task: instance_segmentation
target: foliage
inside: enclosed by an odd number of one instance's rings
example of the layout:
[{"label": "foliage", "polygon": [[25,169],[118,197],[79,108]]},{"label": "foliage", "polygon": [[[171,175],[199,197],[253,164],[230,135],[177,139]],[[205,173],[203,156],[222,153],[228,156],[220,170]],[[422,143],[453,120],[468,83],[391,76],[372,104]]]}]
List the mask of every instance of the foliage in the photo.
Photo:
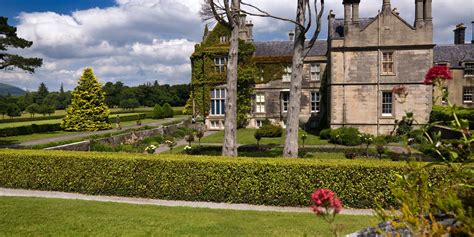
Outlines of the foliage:
[{"label": "foliage", "polygon": [[131,99],[127,99],[120,101],[120,108],[122,108],[126,110],[132,110],[139,107],[140,105],[137,99],[133,98],[129,98]]},{"label": "foliage", "polygon": [[455,112],[457,117],[462,120],[467,120],[469,123],[469,129],[474,130],[474,109],[470,108],[453,107],[445,106],[438,106],[434,105],[432,111],[430,115],[430,123],[440,123],[444,125],[450,125],[451,121],[455,120],[453,114],[453,112]]},{"label": "foliage", "polygon": [[30,105],[26,108],[26,111],[31,114],[31,117],[34,117],[35,114],[40,113],[40,109],[38,104],[34,103]]},{"label": "foliage", "polygon": [[12,103],[8,103],[6,107],[6,113],[10,118],[17,117],[21,116],[21,111],[17,104]]},{"label": "foliage", "polygon": [[189,144],[190,147],[191,145],[193,144],[191,143],[195,141],[195,137],[193,133],[191,132],[189,133],[188,134],[185,139]]},{"label": "foliage", "polygon": [[332,129],[328,128],[326,129],[324,129],[320,131],[319,136],[321,139],[328,140],[331,138],[331,133]]},{"label": "foliage", "polygon": [[91,68],[86,68],[83,73],[83,74],[79,80],[78,84],[72,93],[73,97],[71,103],[67,108],[67,113],[62,122],[61,126],[67,131],[92,131],[112,128],[108,120],[110,111],[108,107],[105,103],[105,94],[100,83],[98,81]]},{"label": "foliage", "polygon": [[23,135],[27,135],[37,133],[50,132],[57,131],[61,130],[61,126],[57,123],[58,124],[41,124],[39,125],[35,124],[24,126],[6,128],[0,129],[0,137],[5,137]]},{"label": "foliage", "polygon": [[395,128],[394,128],[396,136],[405,136],[411,133],[413,129],[413,123],[415,122],[414,117],[412,112],[406,112],[406,113],[402,118],[402,120],[398,121],[399,120],[395,120]]},{"label": "foliage", "polygon": [[9,69],[18,68],[34,74],[35,68],[42,66],[42,59],[38,58],[26,58],[19,55],[11,54],[5,52],[10,48],[28,48],[32,46],[33,42],[17,37],[17,31],[16,27],[8,25],[8,18],[0,16],[0,69]]},{"label": "foliage", "polygon": [[429,69],[429,70],[425,77],[424,82],[426,84],[433,84],[436,86],[438,86],[444,83],[444,81],[453,79],[452,75],[448,67],[444,66],[436,65]]},{"label": "foliage", "polygon": [[254,92],[253,86],[257,72],[255,67],[239,67],[238,73],[237,94],[237,128],[243,128],[248,125],[249,115],[252,109],[252,95]]},{"label": "foliage", "polygon": [[158,104],[157,103],[154,107],[153,112],[153,118],[156,119],[161,119],[165,118],[165,113],[162,107]]},{"label": "foliage", "polygon": [[162,108],[163,110],[163,114],[164,118],[172,118],[174,114],[174,112],[170,104],[166,103],[165,103]]},{"label": "foliage", "polygon": [[[310,206],[310,193],[319,188],[328,188],[337,193],[346,206],[356,208],[372,208],[376,199],[384,208],[397,204],[388,186],[393,179],[393,173],[404,173],[409,169],[404,163],[387,161],[347,160],[267,159],[242,158],[230,159],[201,156],[166,155],[154,156],[139,154],[54,151],[37,150],[0,150],[0,187],[50,190],[90,194],[113,195],[176,200],[244,203],[262,205],[295,206]],[[450,174],[445,167],[432,166],[429,170],[431,185],[437,185]]]},{"label": "foliage", "polygon": [[262,127],[258,129],[259,133],[261,137],[269,137],[267,138],[276,137],[281,137],[283,133],[283,131],[282,127],[278,124],[268,123],[264,123]]},{"label": "foliage", "polygon": [[342,127],[331,131],[331,133],[330,142],[336,144],[348,146],[354,146],[361,145],[362,143],[360,135],[360,133],[357,128],[347,127]]}]

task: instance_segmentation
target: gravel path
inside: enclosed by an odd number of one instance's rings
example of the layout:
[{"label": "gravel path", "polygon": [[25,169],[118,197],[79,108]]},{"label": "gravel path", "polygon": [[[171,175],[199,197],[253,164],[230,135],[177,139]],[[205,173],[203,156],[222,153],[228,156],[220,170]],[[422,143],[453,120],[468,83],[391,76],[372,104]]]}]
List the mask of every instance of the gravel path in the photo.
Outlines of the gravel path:
[{"label": "gravel path", "polygon": [[[310,208],[292,207],[263,206],[259,205],[238,204],[207,202],[176,201],[155,199],[135,198],[112,196],[96,196],[73,193],[46,191],[25,190],[21,189],[14,189],[0,188],[0,196],[19,197],[29,197],[48,198],[65,199],[82,200],[106,202],[125,203],[132,204],[177,207],[187,207],[200,208],[221,209],[236,210],[259,211],[282,212],[311,213],[312,212]],[[369,209],[344,209],[340,214],[349,215],[374,215],[373,211]]]},{"label": "gravel path", "polygon": [[[57,142],[66,140],[70,140],[85,137],[89,137],[89,136],[105,134],[119,131],[121,131],[116,129],[112,129],[110,130],[106,130],[87,132],[80,133],[74,134],[70,134],[59,136],[41,139],[35,140],[9,145],[6,147],[23,147],[36,145],[45,144],[53,142]],[[123,127],[122,130],[133,129],[142,127],[147,126],[159,126],[165,123],[167,123],[179,120],[183,120],[185,118],[170,118],[166,119],[150,123],[138,126],[136,125]]]}]

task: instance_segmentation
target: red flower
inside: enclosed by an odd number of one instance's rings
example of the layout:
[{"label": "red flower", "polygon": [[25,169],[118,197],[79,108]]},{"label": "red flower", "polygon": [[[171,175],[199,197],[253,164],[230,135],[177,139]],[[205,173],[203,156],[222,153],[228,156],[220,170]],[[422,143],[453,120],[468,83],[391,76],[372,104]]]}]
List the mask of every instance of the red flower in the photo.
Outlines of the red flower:
[{"label": "red flower", "polygon": [[446,66],[441,66],[437,65],[439,66],[433,66],[428,72],[425,77],[424,83],[427,84],[434,84],[447,80],[453,80],[452,75],[448,67]]},{"label": "red flower", "polygon": [[312,206],[313,212],[314,212],[318,215],[330,214],[332,213],[326,213],[332,210],[334,214],[340,213],[342,209],[342,203],[340,199],[336,197],[336,195],[333,191],[326,189],[317,189],[319,190],[315,190],[311,196],[312,201],[314,205]]}]

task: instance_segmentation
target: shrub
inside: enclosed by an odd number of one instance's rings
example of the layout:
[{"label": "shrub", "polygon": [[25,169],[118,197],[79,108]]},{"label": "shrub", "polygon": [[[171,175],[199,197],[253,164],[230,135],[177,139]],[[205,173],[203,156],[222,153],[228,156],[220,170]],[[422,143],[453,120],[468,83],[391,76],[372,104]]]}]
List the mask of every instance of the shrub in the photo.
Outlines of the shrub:
[{"label": "shrub", "polygon": [[320,139],[327,140],[329,140],[331,137],[331,132],[332,130],[328,128],[329,129],[324,129],[320,131],[319,135]]},{"label": "shrub", "polygon": [[[436,122],[440,122],[445,125],[450,125],[451,121],[455,120],[454,119],[451,109],[451,108],[444,106],[433,106],[433,109],[430,115],[430,123]],[[469,127],[472,131],[474,128],[474,109],[470,108],[456,108],[456,114],[459,119],[465,119],[469,121]]]},{"label": "shrub", "polygon": [[62,130],[62,129],[59,123],[55,123],[57,124],[41,124],[39,125],[35,124],[24,126],[15,127],[7,128],[0,129],[0,137],[16,136],[21,135],[27,135],[35,133],[51,132],[56,131]]},{"label": "shrub", "polygon": [[348,146],[355,146],[360,145],[362,144],[361,140],[360,133],[357,128],[347,127],[342,127],[331,131],[331,135],[330,142],[336,144]]},{"label": "shrub", "polygon": [[163,110],[163,114],[165,118],[172,118],[174,114],[174,112],[170,104],[166,103],[165,103],[162,108]]},{"label": "shrub", "polygon": [[159,104],[157,104],[154,106],[153,113],[153,118],[156,119],[160,119],[165,118],[164,110],[162,108]]},{"label": "shrub", "polygon": [[281,137],[283,133],[283,130],[281,126],[279,125],[274,124],[270,123],[264,123],[264,125],[259,129],[258,130],[261,137]]},{"label": "shrub", "polygon": [[[327,160],[243,158],[229,159],[203,156],[169,155],[158,156],[142,154],[108,153],[30,150],[0,150],[0,187],[73,192],[95,195],[109,195],[176,200],[244,203],[260,205],[299,206],[309,206],[312,191],[319,188],[327,188],[337,192],[346,207],[361,208],[373,208],[376,201],[386,208],[397,204],[389,188],[389,183],[395,180],[394,173],[405,173],[409,168],[404,162],[353,160]],[[441,180],[450,178],[447,169],[441,166],[431,166],[430,171],[430,181],[434,186]]]}]

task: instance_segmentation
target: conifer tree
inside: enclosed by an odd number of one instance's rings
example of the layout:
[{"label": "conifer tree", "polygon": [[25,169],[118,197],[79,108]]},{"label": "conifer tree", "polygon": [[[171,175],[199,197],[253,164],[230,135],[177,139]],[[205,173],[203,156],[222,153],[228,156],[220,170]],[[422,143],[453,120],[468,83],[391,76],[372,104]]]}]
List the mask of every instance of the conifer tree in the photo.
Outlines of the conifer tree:
[{"label": "conifer tree", "polygon": [[102,89],[102,85],[97,80],[91,68],[86,68],[83,73],[83,74],[79,80],[78,84],[72,93],[72,99],[71,103],[66,110],[67,114],[63,119],[61,126],[67,131],[92,131],[112,128],[108,119],[110,111],[105,102],[105,93]]}]

